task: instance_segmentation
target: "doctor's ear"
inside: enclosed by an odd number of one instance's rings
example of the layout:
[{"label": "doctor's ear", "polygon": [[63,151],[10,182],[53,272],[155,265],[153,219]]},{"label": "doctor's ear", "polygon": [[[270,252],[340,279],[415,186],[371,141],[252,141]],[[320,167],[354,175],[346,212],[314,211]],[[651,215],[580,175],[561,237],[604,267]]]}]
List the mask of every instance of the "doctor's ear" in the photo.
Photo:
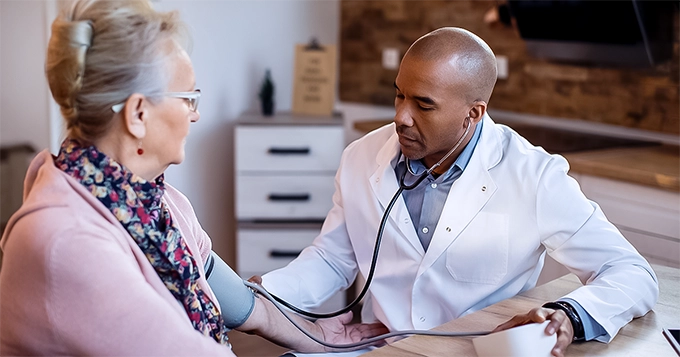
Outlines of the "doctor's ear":
[{"label": "doctor's ear", "polygon": [[486,112],[487,104],[486,102],[482,101],[475,101],[474,104],[470,110],[469,109],[468,115],[472,121],[475,124],[480,122]]}]

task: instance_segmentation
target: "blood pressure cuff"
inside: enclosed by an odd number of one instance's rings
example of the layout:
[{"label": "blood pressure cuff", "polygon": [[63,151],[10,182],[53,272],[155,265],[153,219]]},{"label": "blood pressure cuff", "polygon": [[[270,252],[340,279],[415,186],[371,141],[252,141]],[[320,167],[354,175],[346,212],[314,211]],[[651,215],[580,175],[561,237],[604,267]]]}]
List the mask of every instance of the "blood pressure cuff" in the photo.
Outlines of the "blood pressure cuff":
[{"label": "blood pressure cuff", "polygon": [[211,251],[205,265],[205,272],[206,278],[210,286],[220,305],[222,317],[226,325],[229,329],[233,329],[242,325],[248,318],[252,312],[255,302],[254,292],[243,284],[243,279],[232,270],[215,252]]}]

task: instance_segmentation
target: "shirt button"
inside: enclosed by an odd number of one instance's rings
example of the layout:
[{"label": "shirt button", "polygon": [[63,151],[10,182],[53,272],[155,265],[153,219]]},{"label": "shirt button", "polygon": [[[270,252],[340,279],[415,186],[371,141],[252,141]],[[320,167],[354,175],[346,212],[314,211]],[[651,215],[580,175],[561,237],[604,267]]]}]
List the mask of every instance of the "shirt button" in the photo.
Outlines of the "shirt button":
[{"label": "shirt button", "polygon": [[425,322],[426,320],[427,319],[423,316],[421,316],[420,319],[421,322]]},{"label": "shirt button", "polygon": [[436,183],[432,183],[431,186],[433,189],[437,188],[437,184]]},{"label": "shirt button", "polygon": [[426,227],[423,227],[422,230],[423,233],[427,234],[429,231],[430,230]]}]

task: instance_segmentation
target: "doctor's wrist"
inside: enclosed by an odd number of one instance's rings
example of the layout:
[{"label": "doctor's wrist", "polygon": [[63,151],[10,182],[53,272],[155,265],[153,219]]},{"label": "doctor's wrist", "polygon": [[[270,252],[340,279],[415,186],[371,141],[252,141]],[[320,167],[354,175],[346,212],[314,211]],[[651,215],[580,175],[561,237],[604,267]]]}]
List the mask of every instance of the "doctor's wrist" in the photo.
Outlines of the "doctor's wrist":
[{"label": "doctor's wrist", "polygon": [[549,308],[555,310],[561,310],[565,312],[571,323],[574,333],[573,341],[581,341],[585,340],[585,333],[582,321],[574,307],[570,304],[566,302],[562,301],[551,302],[546,303],[541,307]]}]

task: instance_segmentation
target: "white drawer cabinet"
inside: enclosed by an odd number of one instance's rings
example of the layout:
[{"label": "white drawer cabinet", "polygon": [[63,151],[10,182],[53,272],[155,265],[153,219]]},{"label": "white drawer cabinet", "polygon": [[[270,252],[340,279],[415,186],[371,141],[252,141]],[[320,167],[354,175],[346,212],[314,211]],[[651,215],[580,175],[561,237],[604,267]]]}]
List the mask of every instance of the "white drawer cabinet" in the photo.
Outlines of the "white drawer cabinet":
[{"label": "white drawer cabinet", "polygon": [[644,186],[582,174],[575,177],[579,182],[583,191],[588,198],[598,203],[602,208],[609,220],[620,228],[628,228],[675,240],[680,241],[680,193]]},{"label": "white drawer cabinet", "polygon": [[[238,220],[323,220],[331,207],[331,200],[334,189],[334,177],[344,145],[344,132],[341,120],[334,125],[318,125],[308,119],[299,119],[307,122],[283,125],[275,125],[262,119],[255,125],[240,124],[235,130],[236,160],[236,212]],[[332,123],[330,119],[325,120]]]},{"label": "white drawer cabinet", "polygon": [[618,227],[621,232],[641,254],[651,262],[680,268],[680,193],[619,181],[586,175],[577,175],[576,177],[587,197],[598,203],[609,220]]},{"label": "white drawer cabinet", "polygon": [[[297,256],[301,250],[310,245],[319,232],[323,221],[331,208],[334,189],[334,178],[344,146],[344,132],[342,118],[278,115],[266,118],[256,115],[243,115],[235,129],[235,208],[238,224],[236,235],[237,241],[237,271],[244,278],[265,273],[285,266]],[[339,293],[316,310],[323,312],[334,311],[345,306],[345,293]]]},{"label": "white drawer cabinet", "polygon": [[239,260],[238,268],[241,273],[245,275],[249,274],[254,275],[284,267],[291,261],[318,235],[319,231],[318,227],[310,228],[289,228],[284,226],[279,228],[273,227],[267,228],[253,226],[239,228],[238,236],[239,242],[237,253],[239,257],[248,258]]},{"label": "white drawer cabinet", "polygon": [[239,175],[237,182],[236,199],[237,205],[236,210],[239,220],[244,220],[315,219],[323,219],[332,206],[331,198],[334,191],[334,177],[330,175],[282,175],[278,174],[264,175]]},{"label": "white drawer cabinet", "polygon": [[282,172],[296,174],[304,172],[314,172],[321,173],[335,172],[338,167],[340,158],[344,145],[343,126],[315,126],[297,125],[290,127],[286,127],[270,125],[259,125],[257,126],[237,126],[236,131],[236,145],[238,149],[236,153],[236,162],[237,170],[242,173],[255,172]]},{"label": "white drawer cabinet", "polygon": [[[583,192],[589,199],[598,203],[609,221],[613,223],[633,246],[651,263],[658,264],[680,268],[680,194],[676,192],[615,180],[575,173],[570,173],[579,183]],[[563,267],[547,256],[544,269],[539,280],[539,284],[550,280],[569,272]]]}]

